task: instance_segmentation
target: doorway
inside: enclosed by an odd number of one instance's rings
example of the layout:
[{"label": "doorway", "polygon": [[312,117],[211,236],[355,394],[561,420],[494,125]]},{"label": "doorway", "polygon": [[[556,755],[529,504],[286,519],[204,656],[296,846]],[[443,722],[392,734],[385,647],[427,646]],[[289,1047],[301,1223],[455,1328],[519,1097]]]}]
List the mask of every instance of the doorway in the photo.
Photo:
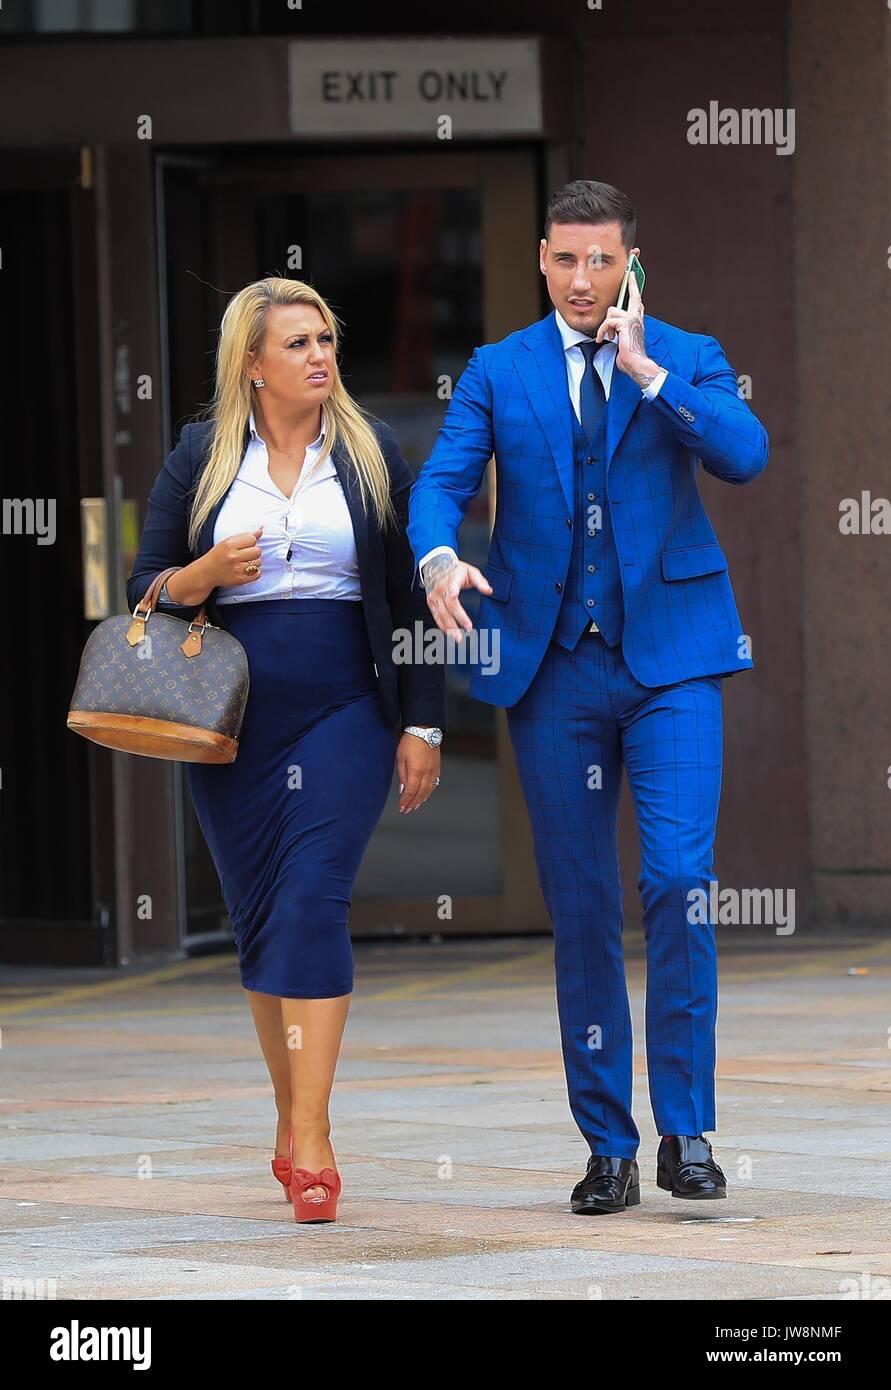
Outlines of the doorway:
[{"label": "doorway", "polygon": [[6,441],[1,533],[5,563],[4,637],[6,668],[0,699],[0,841],[0,960],[21,964],[104,965],[115,959],[114,862],[104,829],[113,819],[112,767],[105,751],[71,733],[65,724],[82,652],[93,626],[85,614],[81,497],[103,498],[101,456],[93,195],[76,149],[0,153],[0,318],[4,326],[0,358],[0,409]]},{"label": "doorway", "polygon": [[[534,149],[502,149],[469,152],[277,155],[265,151],[252,161],[206,151],[160,156],[158,176],[163,332],[167,348],[168,416],[178,428],[211,396],[216,331],[227,299],[245,283],[271,273],[307,280],[323,294],[342,323],[341,368],[347,387],[363,407],[392,425],[415,474],[430,452],[454,385],[474,347],[531,322],[542,313],[537,262],[537,167]],[[540,930],[547,922],[535,877],[529,829],[518,786],[503,712],[469,698],[464,668],[447,667],[448,715],[443,784],[419,816],[401,817],[393,795],[366,855],[354,893],[350,927],[355,934],[467,934]],[[213,867],[180,777],[189,944],[225,929],[225,915]],[[483,487],[469,507],[460,534],[461,556],[483,568],[488,553],[496,471],[491,464]],[[466,601],[473,617],[475,594]]]}]

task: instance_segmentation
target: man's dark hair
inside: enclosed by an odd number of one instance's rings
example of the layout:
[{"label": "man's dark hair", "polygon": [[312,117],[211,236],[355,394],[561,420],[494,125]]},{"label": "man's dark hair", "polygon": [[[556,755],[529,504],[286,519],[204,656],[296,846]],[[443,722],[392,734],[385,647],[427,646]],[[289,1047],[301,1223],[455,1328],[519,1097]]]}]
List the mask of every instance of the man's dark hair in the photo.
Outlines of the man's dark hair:
[{"label": "man's dark hair", "polygon": [[627,195],[613,185],[591,180],[577,180],[564,186],[553,195],[546,211],[544,237],[549,240],[552,224],[620,222],[623,246],[630,248],[634,243],[637,226],[635,210]]}]

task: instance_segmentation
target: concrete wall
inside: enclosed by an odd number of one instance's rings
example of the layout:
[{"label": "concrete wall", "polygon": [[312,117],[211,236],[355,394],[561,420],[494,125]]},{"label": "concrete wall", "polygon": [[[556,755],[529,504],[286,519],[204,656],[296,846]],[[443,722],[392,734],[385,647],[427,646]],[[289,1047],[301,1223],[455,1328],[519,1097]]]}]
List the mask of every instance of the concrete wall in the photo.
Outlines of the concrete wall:
[{"label": "concrete wall", "polygon": [[891,918],[891,701],[888,688],[891,629],[891,536],[839,533],[839,502],[867,490],[875,497],[891,498],[891,413],[888,388],[891,212],[891,121],[889,95],[891,12],[882,4],[837,5],[831,0],[794,0],[790,25],[790,96],[799,116],[798,148],[792,161],[795,241],[794,280],[796,326],[796,444],[802,481],[800,509],[806,760],[811,828],[810,849],[816,911],[820,919],[840,922],[866,920],[888,925]]}]

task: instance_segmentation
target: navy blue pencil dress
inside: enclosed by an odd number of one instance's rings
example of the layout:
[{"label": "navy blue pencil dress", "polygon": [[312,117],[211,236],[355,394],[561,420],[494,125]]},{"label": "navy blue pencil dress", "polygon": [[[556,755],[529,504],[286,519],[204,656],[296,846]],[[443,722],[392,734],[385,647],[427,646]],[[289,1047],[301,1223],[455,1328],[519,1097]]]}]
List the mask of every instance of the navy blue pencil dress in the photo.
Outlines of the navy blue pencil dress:
[{"label": "navy blue pencil dress", "polygon": [[347,922],[352,887],[364,852],[385,805],[393,777],[396,740],[384,714],[361,604],[347,599],[284,598],[221,606],[225,628],[241,642],[247,654],[251,683],[235,762],[227,765],[186,764],[187,777],[196,813],[220,877],[221,889],[238,945],[242,984],[247,989],[284,997],[333,997],[352,992],[352,954]]},{"label": "navy blue pencil dress", "polygon": [[[363,507],[351,461],[338,443],[329,458],[328,508],[341,493],[349,511],[351,560],[339,577],[331,562],[338,545],[305,524],[296,536],[287,536],[288,499],[279,493],[281,526],[274,521],[274,500],[255,498],[260,511],[253,522],[251,485],[261,482],[252,417],[245,429],[245,454],[238,477],[203,525],[195,554],[209,550],[222,506],[229,498],[216,538],[263,524],[261,577],[269,596],[251,598],[251,584],[212,592],[207,616],[239,640],[246,652],[251,682],[235,761],[230,764],[186,764],[186,775],[196,814],[218,872],[222,894],[233,927],[244,988],[280,997],[329,998],[352,992],[353,962],[347,919],[355,876],[392,787],[399,724],[445,725],[444,671],[425,663],[393,664],[393,634],[397,629],[433,626],[404,531],[412,477],[389,426],[373,421],[389,470],[398,526],[384,532]],[[196,557],[183,550],[188,505],[210,438],[209,424],[187,425],[155,484],[127,592],[131,610],[160,570]],[[295,596],[269,586],[286,548],[295,549]],[[198,607],[172,603],[165,590],[157,607],[191,619]],[[349,592],[351,597],[303,596],[317,571],[322,592]],[[176,498],[183,519],[174,527],[171,508]],[[340,544],[349,531],[341,513]],[[262,482],[268,495],[268,475],[262,463]]]}]

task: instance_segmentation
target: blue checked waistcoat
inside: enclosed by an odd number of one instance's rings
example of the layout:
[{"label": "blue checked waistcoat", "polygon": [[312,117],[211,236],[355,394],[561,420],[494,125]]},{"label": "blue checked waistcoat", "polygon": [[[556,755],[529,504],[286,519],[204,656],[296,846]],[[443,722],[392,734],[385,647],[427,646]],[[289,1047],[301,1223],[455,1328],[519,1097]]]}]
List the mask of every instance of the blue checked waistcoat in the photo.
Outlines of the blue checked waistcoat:
[{"label": "blue checked waistcoat", "polygon": [[621,640],[623,620],[623,598],[618,558],[612,528],[609,504],[604,485],[608,402],[595,435],[588,439],[573,410],[574,502],[570,561],[553,639],[571,651],[594,619],[610,647]]}]

